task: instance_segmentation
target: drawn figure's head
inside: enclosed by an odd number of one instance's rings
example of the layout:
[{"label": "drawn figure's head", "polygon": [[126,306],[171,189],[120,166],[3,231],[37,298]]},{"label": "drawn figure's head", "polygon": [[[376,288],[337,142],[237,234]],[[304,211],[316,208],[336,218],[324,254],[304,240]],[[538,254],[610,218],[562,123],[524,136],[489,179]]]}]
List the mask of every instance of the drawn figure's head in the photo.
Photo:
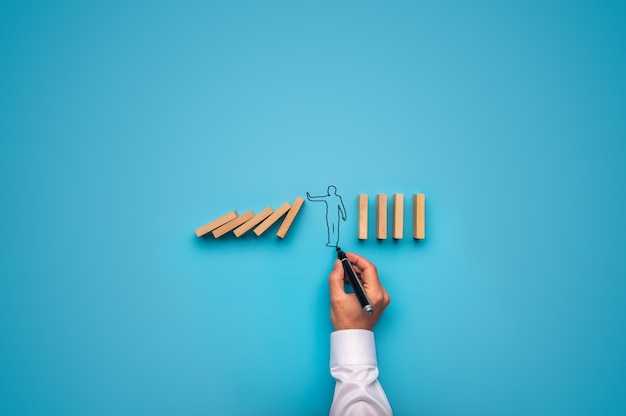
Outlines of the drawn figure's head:
[{"label": "drawn figure's head", "polygon": [[331,195],[331,192],[335,194],[336,196],[336,187],[331,185],[331,186],[328,187],[328,195]]}]

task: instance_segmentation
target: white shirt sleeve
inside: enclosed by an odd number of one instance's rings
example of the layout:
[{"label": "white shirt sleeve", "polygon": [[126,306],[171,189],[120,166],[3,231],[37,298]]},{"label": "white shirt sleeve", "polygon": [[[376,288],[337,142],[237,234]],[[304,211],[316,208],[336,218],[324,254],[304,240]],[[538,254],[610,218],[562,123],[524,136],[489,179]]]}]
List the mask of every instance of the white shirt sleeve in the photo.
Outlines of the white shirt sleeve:
[{"label": "white shirt sleeve", "polygon": [[336,382],[334,396],[330,411],[330,416],[347,416],[351,415],[366,416],[392,415],[392,410],[385,394],[378,380],[378,371],[374,336],[373,331],[354,329],[331,332],[330,372]]}]

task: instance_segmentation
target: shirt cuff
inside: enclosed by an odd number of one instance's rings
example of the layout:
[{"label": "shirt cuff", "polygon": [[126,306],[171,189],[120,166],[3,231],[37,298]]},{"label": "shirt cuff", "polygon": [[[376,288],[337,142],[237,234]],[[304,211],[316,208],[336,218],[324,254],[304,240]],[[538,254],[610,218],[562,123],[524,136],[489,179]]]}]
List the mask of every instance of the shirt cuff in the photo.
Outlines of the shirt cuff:
[{"label": "shirt cuff", "polygon": [[375,342],[374,334],[372,331],[363,329],[348,329],[331,332],[330,367],[358,365],[366,365],[377,366]]}]

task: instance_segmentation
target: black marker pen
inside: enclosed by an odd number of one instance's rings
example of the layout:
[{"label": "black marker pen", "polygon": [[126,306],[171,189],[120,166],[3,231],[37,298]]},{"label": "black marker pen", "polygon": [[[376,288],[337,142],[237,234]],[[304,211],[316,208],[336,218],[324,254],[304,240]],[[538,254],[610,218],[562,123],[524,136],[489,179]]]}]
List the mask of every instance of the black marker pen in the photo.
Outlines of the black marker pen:
[{"label": "black marker pen", "polygon": [[359,278],[356,274],[351,264],[344,253],[338,245],[336,248],[338,254],[338,258],[341,260],[344,270],[348,277],[349,281],[360,304],[363,310],[367,314],[373,314],[374,309],[366,295],[362,286],[361,282]]}]

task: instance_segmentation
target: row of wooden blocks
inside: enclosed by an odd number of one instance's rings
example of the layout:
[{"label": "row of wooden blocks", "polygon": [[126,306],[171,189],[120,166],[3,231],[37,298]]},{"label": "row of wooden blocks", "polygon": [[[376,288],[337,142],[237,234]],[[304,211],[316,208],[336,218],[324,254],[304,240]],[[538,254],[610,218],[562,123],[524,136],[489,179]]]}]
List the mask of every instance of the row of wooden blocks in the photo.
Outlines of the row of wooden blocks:
[{"label": "row of wooden blocks", "polygon": [[[425,239],[425,194],[413,194],[413,239]],[[404,215],[404,194],[393,194],[392,199],[392,233],[393,239],[403,239]],[[376,197],[376,239],[387,239],[387,228],[388,218],[387,211],[388,201],[387,194],[378,194]],[[361,241],[368,238],[368,194],[360,194],[358,200],[359,210],[358,233],[358,237]]]},{"label": "row of wooden blocks", "polygon": [[282,217],[287,214],[277,232],[277,237],[284,238],[287,233],[304,202],[304,198],[296,197],[294,203],[285,202],[278,209],[274,210],[269,206],[255,215],[252,210],[245,212],[244,214],[238,215],[237,211],[232,211],[195,230],[196,236],[200,237],[209,233],[213,234],[214,238],[218,238],[232,231],[236,237],[240,237],[252,229],[257,236],[261,235]]}]

